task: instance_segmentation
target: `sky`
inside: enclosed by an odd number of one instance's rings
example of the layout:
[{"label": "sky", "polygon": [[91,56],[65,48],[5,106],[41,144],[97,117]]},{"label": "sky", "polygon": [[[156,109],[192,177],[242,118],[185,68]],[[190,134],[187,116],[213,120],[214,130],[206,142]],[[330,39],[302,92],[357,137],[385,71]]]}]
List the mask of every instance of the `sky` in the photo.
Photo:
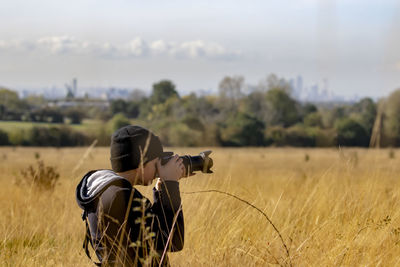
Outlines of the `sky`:
[{"label": "sky", "polygon": [[384,96],[400,86],[400,2],[392,0],[254,0],[185,1],[181,0],[158,1],[108,0],[71,0],[67,1],[51,0],[0,0],[0,85],[13,89],[56,87],[62,88],[76,76],[79,87],[123,87],[150,90],[153,83],[163,79],[171,79],[180,93],[202,90],[217,91],[218,84],[225,75],[244,75],[247,84],[256,85],[271,73],[287,79],[301,75],[306,85],[328,81],[329,89],[338,95]]}]

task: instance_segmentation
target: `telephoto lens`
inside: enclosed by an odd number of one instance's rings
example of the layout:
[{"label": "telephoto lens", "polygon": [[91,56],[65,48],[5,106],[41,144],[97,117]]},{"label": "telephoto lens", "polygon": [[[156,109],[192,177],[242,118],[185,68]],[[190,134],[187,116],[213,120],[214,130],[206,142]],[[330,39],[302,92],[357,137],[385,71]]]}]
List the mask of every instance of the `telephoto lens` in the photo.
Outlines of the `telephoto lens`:
[{"label": "telephoto lens", "polygon": [[[185,167],[185,176],[190,176],[193,172],[198,171],[200,171],[204,173],[212,173],[214,172],[210,169],[213,165],[213,160],[209,156],[211,152],[213,151],[210,150],[199,153],[199,155],[195,156],[187,155],[181,156],[179,157],[183,159],[183,163]],[[162,165],[166,164],[173,156],[174,152],[164,152],[165,157],[162,157],[161,162]]]}]

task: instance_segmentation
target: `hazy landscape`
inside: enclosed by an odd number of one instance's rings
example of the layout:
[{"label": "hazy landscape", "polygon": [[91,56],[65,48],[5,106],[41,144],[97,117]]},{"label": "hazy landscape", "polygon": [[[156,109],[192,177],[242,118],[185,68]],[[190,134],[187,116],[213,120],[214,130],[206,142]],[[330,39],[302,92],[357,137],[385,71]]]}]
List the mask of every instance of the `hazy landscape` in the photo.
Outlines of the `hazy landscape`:
[{"label": "hazy landscape", "polygon": [[[185,248],[180,252],[170,254],[171,262],[174,266],[257,266],[265,265],[300,266],[398,266],[400,249],[400,220],[397,205],[399,198],[399,151],[388,149],[345,149],[245,148],[215,148],[213,154],[215,173],[210,175],[200,174],[180,181],[186,225]],[[82,175],[90,169],[110,168],[108,148],[17,148],[6,147],[0,149],[0,233],[0,262],[6,266],[92,266],[81,247],[84,235],[84,224],[80,217],[81,212],[75,201],[75,188]],[[60,176],[54,189],[40,190],[23,182],[21,171],[31,165],[36,169],[38,159],[47,167],[53,167]],[[281,234],[289,253],[289,257],[276,231],[260,212],[236,199],[219,193],[184,194],[209,189],[228,192],[247,201],[262,210],[269,217]],[[169,148],[183,154],[197,154],[203,148]],[[141,187],[140,190],[150,197],[151,187]]]},{"label": "hazy landscape", "polygon": [[[185,220],[185,244],[183,250],[169,255],[172,266],[400,266],[400,2],[392,0],[360,0],[182,1],[36,0],[1,0],[0,52],[0,266],[94,266],[82,248],[86,228],[75,198],[75,189],[84,174],[92,169],[111,169],[109,152],[112,133],[126,125],[138,125],[148,129],[158,136],[166,151],[194,155],[212,149],[213,174],[199,174],[179,181]],[[137,186],[138,190],[152,201],[152,187]]]}]

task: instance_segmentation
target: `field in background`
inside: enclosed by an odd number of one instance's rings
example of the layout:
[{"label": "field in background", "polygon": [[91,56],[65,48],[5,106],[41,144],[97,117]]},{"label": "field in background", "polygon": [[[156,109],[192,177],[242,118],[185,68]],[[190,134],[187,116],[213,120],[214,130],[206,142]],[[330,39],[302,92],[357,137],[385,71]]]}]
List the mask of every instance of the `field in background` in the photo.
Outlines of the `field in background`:
[{"label": "field in background", "polygon": [[0,129],[6,131],[7,133],[11,133],[17,130],[28,130],[33,127],[55,127],[68,126],[76,130],[87,133],[88,132],[90,133],[92,129],[96,130],[100,127],[99,126],[103,124],[102,122],[98,120],[87,119],[82,121],[82,124],[55,123],[35,122],[12,121],[0,121]]},{"label": "field in background", "polygon": [[[182,194],[185,223],[185,248],[180,252],[170,254],[171,264],[175,266],[256,266],[275,264],[301,266],[395,266],[400,264],[400,214],[399,210],[400,192],[400,150],[332,149],[253,148],[233,149],[216,148],[213,153],[215,174],[209,175],[200,174],[181,181],[181,192],[217,189],[231,193],[248,201],[265,212],[281,233],[290,253],[290,261],[278,236],[272,227],[259,212],[235,199],[218,193]],[[84,225],[80,217],[81,211],[75,202],[74,189],[82,175],[90,169],[110,168],[108,148],[94,148],[87,158],[83,158],[86,148],[0,148],[0,261],[2,266],[92,266],[82,250],[82,242],[84,234]],[[39,193],[31,188],[17,185],[15,181],[20,175],[20,170],[35,163],[35,153],[39,153],[46,165],[56,166],[61,175],[59,182],[53,193]],[[175,152],[195,154],[203,150],[199,148],[174,148]],[[140,187],[141,191],[150,197],[151,187]]]}]

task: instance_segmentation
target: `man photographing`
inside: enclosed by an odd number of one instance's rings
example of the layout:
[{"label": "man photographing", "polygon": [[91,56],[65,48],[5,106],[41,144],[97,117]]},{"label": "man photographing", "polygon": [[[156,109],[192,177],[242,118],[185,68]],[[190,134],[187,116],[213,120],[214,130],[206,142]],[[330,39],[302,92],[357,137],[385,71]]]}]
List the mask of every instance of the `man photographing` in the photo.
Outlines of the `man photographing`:
[{"label": "man photographing", "polygon": [[[179,179],[186,173],[182,159],[177,155],[173,156],[162,166],[161,159],[170,153],[164,152],[159,138],[149,131],[139,126],[126,126],[116,131],[111,138],[111,159],[112,170],[97,170],[88,172],[79,183],[76,190],[76,196],[78,204],[84,211],[82,218],[86,221],[87,232],[84,244],[85,252],[90,257],[88,246],[89,242],[94,249],[101,266],[115,265],[120,266],[165,266],[169,265],[166,251],[178,251],[183,249],[184,241],[184,222],[179,187]],[[159,178],[153,191],[153,204],[136,189],[134,185],[150,185],[157,176]]]}]

